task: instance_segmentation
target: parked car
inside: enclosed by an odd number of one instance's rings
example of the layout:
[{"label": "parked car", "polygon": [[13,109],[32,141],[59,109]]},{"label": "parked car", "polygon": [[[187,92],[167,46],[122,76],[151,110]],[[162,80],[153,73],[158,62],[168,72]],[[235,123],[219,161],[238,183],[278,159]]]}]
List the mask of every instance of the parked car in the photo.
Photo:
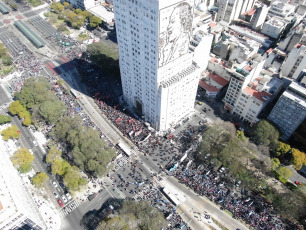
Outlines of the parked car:
[{"label": "parked car", "polygon": [[57,201],[60,206],[61,207],[65,206],[64,205],[61,199],[58,199]]},{"label": "parked car", "polygon": [[36,141],[33,141],[34,146],[36,147],[37,145]]},{"label": "parked car", "polygon": [[223,173],[225,170],[224,166],[223,168],[222,166],[218,171],[221,173]]},{"label": "parked car", "polygon": [[66,197],[64,196],[66,195],[62,195],[61,197],[64,203],[66,203],[68,201]]},{"label": "parked car", "polygon": [[57,198],[59,197],[57,193],[55,192],[53,192],[54,197]]},{"label": "parked car", "polygon": [[56,189],[58,186],[58,184],[54,181],[53,180],[52,184]]},{"label": "parked car", "polygon": [[68,200],[71,200],[72,198],[70,194],[68,193],[66,193],[66,196]]}]

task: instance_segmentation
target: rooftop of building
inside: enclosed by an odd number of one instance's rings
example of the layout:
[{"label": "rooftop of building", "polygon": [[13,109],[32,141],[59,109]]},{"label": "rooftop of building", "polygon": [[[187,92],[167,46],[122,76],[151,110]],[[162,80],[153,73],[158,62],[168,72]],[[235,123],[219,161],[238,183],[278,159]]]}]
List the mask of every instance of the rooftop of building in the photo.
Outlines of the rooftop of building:
[{"label": "rooftop of building", "polygon": [[212,72],[207,72],[206,76],[215,82],[222,87],[224,87],[228,82],[229,81],[224,78]]},{"label": "rooftop of building", "polygon": [[259,91],[250,87],[245,87],[243,91],[248,94],[262,102],[264,102],[268,100],[272,95],[271,94],[264,91]]},{"label": "rooftop of building", "polygon": [[256,10],[255,8],[251,8],[251,9],[241,14],[244,16],[248,16],[246,15],[250,16],[255,15],[253,14],[257,11]]},{"label": "rooftop of building", "polygon": [[264,23],[267,24],[277,27],[282,27],[286,25],[286,22],[285,21],[281,19],[276,17],[273,17],[271,18],[267,21]]},{"label": "rooftop of building", "polygon": [[100,18],[104,21],[110,24],[114,23],[114,13],[110,11],[109,11],[105,8],[106,7],[101,5],[97,5],[87,10],[89,11],[89,12]]},{"label": "rooftop of building", "polygon": [[287,89],[287,91],[301,95],[303,97],[304,97],[305,102],[306,100],[306,88],[299,84],[295,82],[292,82]]},{"label": "rooftop of building", "polygon": [[272,42],[269,38],[269,37],[262,34],[254,31],[251,29],[250,28],[236,25],[232,25],[228,27],[238,35],[238,36],[242,37],[244,36],[254,40],[262,44],[263,46],[268,47],[272,44]]},{"label": "rooftop of building", "polygon": [[217,87],[210,85],[204,81],[203,80],[199,80],[199,86],[200,86],[204,89],[209,92],[218,92],[219,90]]}]

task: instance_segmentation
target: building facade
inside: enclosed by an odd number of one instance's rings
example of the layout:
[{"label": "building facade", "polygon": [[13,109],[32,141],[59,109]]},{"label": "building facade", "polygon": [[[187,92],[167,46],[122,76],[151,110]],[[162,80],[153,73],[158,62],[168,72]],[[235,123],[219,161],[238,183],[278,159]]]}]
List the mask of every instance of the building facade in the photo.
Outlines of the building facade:
[{"label": "building facade", "polygon": [[281,139],[285,140],[289,139],[291,136],[303,121],[306,117],[306,88],[303,87],[294,82],[292,82],[285,92],[281,96],[274,107],[269,116],[268,119],[278,126],[281,132]]},{"label": "building facade", "polygon": [[219,3],[218,13],[216,19],[217,22],[221,21],[225,21],[226,22],[231,23],[232,20],[234,20],[238,19],[241,14],[249,10],[253,7],[255,0],[220,0]]},{"label": "building facade", "polygon": [[278,81],[273,80],[270,76],[261,76],[260,73],[263,69],[264,61],[260,57],[249,59],[249,60],[241,64],[232,75],[229,86],[226,93],[225,97],[223,99],[224,104],[224,108],[240,118],[245,121],[252,126],[259,121],[258,116],[259,114],[264,108],[275,93],[280,89],[281,85]]},{"label": "building facade", "polygon": [[297,44],[291,51],[288,56],[284,64],[283,64],[281,72],[282,76],[291,78],[296,79],[297,79],[301,72],[305,69],[306,63],[306,46],[299,44]]},{"label": "building facade", "polygon": [[257,30],[257,29],[261,29],[261,27],[265,21],[266,18],[269,10],[269,7],[263,4],[258,8],[256,10],[253,17],[252,18],[250,24],[251,22],[252,29]]},{"label": "building facade", "polygon": [[119,48],[119,58],[124,101],[135,111],[147,121],[156,129],[162,131],[169,129],[186,117],[190,116],[194,111],[194,105],[198,83],[200,76],[200,69],[193,62],[193,53],[189,48],[192,32],[193,17],[195,5],[193,0],[169,0],[165,1],[149,0],[114,0],[114,6],[117,36]]}]

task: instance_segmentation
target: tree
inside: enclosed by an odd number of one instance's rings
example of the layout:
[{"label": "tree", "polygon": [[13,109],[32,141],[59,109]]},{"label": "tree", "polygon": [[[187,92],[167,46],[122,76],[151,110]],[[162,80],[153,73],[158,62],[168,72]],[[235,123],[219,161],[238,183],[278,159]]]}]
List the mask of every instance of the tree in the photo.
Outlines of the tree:
[{"label": "tree", "polygon": [[20,101],[17,100],[17,101],[12,102],[9,107],[8,110],[12,115],[14,115],[18,114],[23,111],[24,111],[24,107],[21,105]]},{"label": "tree", "polygon": [[264,145],[268,146],[272,149],[275,149],[278,145],[279,132],[278,131],[274,126],[267,121],[265,120],[261,120],[261,121],[257,123],[253,132],[253,137],[257,145]]},{"label": "tree", "polygon": [[277,158],[273,158],[272,161],[272,169],[275,170],[279,167],[280,163],[279,159]]},{"label": "tree", "polygon": [[42,117],[49,123],[53,124],[57,122],[62,115],[66,112],[66,108],[63,102],[62,102],[57,99],[58,100],[50,101],[46,101],[41,104],[39,108],[39,112]]},{"label": "tree", "polygon": [[0,125],[3,124],[11,122],[11,117],[6,115],[0,115]]},{"label": "tree", "polygon": [[7,54],[7,50],[1,42],[0,44],[0,58],[1,58]]},{"label": "tree", "polygon": [[56,159],[53,163],[51,167],[52,174],[55,175],[57,174],[61,176],[68,172],[71,166],[68,162],[63,160],[64,159],[58,158],[60,159]]},{"label": "tree", "polygon": [[276,150],[276,155],[277,157],[282,156],[283,156],[288,153],[291,149],[290,145],[287,144],[282,142],[278,142],[278,146]]},{"label": "tree", "polygon": [[277,172],[279,175],[280,176],[286,179],[287,179],[293,175],[293,173],[291,169],[286,167],[279,167],[277,170]]},{"label": "tree", "polygon": [[50,6],[52,10],[56,12],[57,13],[59,13],[63,11],[64,10],[64,6],[59,2],[52,2]]},{"label": "tree", "polygon": [[26,108],[19,102],[21,101],[16,101],[11,103],[8,109],[11,114],[14,115],[18,114],[18,115],[20,119],[24,119],[23,121],[23,125],[27,126],[31,125],[32,122],[30,113],[26,110]]},{"label": "tree", "polygon": [[31,180],[34,186],[36,186],[38,188],[42,188],[48,180],[49,179],[48,175],[44,172],[39,172],[41,173],[37,173],[33,178],[32,176]]},{"label": "tree", "polygon": [[63,4],[65,8],[67,8],[71,5],[67,2],[64,2]]},{"label": "tree", "polygon": [[12,138],[13,139],[17,139],[19,138],[21,134],[17,126],[13,125],[12,125],[6,129],[4,129],[1,133],[2,136],[5,141],[6,141]]},{"label": "tree", "polygon": [[225,148],[226,144],[230,141],[231,137],[230,134],[220,127],[218,126],[210,126],[206,131],[202,137],[202,140],[199,147],[197,151],[196,158],[200,160],[205,160],[205,156],[210,153],[213,157],[217,157],[221,151]]},{"label": "tree", "polygon": [[32,163],[34,159],[34,155],[32,154],[31,153],[28,149],[24,148],[21,148],[17,149],[12,157],[10,158],[14,166],[17,167],[20,172],[26,172],[30,171],[31,167],[31,163]]},{"label": "tree", "polygon": [[292,148],[292,162],[296,170],[300,170],[304,164],[305,166],[306,164],[306,154],[298,150],[299,149]]},{"label": "tree", "polygon": [[87,52],[86,50],[87,55],[93,63],[102,68],[103,71],[114,76],[120,76],[119,61],[118,62],[119,55],[118,50],[112,48],[100,42],[96,42],[87,46]]},{"label": "tree", "polygon": [[31,77],[24,81],[24,84],[21,91],[18,93],[16,93],[15,98],[20,101],[20,102],[25,108],[30,109],[41,104],[46,101],[53,101],[58,100],[54,94],[51,90],[51,86],[49,82],[45,79],[43,77],[39,77],[35,78]]},{"label": "tree", "polygon": [[7,55],[6,54],[3,58],[2,56],[2,62],[4,66],[10,66],[13,62],[13,60],[11,56]]},{"label": "tree", "polygon": [[101,18],[100,18],[96,16],[93,16],[89,18],[90,24],[89,24],[91,28],[95,28],[102,23],[102,22]]},{"label": "tree", "polygon": [[116,229],[121,230],[130,230],[128,223],[122,218],[118,216],[116,216],[110,219],[102,220],[97,228],[97,230],[118,230]]},{"label": "tree", "polygon": [[83,178],[82,177],[80,173],[78,168],[75,166],[71,166],[68,171],[64,176],[63,180],[65,184],[70,191],[78,191],[83,187],[87,185],[87,180]]},{"label": "tree", "polygon": [[61,159],[62,153],[56,146],[52,146],[49,151],[46,157],[46,162],[48,163],[52,163],[50,164],[54,163],[55,160]]}]

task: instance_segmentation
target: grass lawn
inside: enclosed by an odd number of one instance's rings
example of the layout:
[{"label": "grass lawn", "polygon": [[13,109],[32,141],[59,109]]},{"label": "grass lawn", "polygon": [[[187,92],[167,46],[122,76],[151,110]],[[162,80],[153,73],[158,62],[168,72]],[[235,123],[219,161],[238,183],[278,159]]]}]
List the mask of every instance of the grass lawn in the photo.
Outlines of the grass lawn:
[{"label": "grass lawn", "polygon": [[83,33],[80,33],[82,34],[79,34],[77,39],[79,40],[77,41],[81,41],[79,42],[84,41],[89,39],[89,37],[87,34]]},{"label": "grass lawn", "polygon": [[28,0],[29,3],[34,7],[36,7],[43,4],[43,2],[39,0]]},{"label": "grass lawn", "polygon": [[0,71],[0,76],[4,76],[9,74],[9,73],[13,71],[14,67],[14,65],[9,66],[11,67],[2,67],[2,69]]}]

